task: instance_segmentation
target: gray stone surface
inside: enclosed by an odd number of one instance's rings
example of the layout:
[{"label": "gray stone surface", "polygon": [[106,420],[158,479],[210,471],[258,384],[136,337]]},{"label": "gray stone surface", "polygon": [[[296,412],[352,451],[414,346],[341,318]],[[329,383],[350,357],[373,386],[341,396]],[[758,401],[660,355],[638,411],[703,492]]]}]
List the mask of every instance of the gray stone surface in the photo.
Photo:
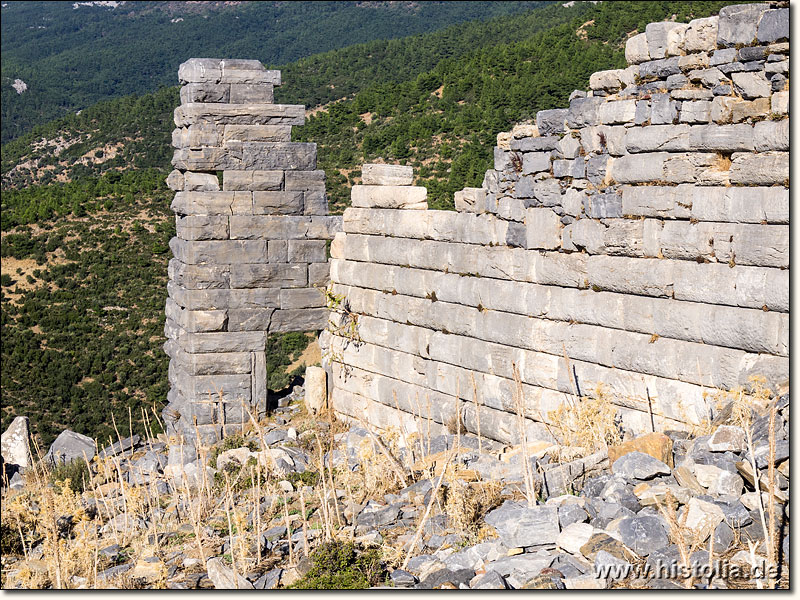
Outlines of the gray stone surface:
[{"label": "gray stone surface", "polygon": [[96,454],[96,445],[95,441],[87,436],[69,430],[65,430],[57,437],[51,445],[45,457],[45,459],[56,464],[64,464],[69,463],[75,460],[91,460]]},{"label": "gray stone surface", "polygon": [[615,461],[612,467],[612,472],[623,476],[629,479],[644,480],[651,479],[659,475],[668,475],[672,472],[669,466],[647,454],[641,452],[635,451],[624,455]]},{"label": "gray stone surface", "polygon": [[2,434],[0,445],[2,456],[4,463],[24,468],[31,466],[31,457],[29,433],[29,421],[27,416],[17,416]]},{"label": "gray stone surface", "polygon": [[624,544],[641,556],[646,556],[655,551],[665,548],[669,543],[667,531],[661,518],[652,516],[636,516],[622,519],[619,524],[619,534]]},{"label": "gray stone surface", "polygon": [[510,547],[522,547],[554,544],[559,533],[558,512],[555,507],[543,506],[529,507],[523,504],[507,501],[502,506],[487,514],[485,521],[495,527],[504,543]]}]

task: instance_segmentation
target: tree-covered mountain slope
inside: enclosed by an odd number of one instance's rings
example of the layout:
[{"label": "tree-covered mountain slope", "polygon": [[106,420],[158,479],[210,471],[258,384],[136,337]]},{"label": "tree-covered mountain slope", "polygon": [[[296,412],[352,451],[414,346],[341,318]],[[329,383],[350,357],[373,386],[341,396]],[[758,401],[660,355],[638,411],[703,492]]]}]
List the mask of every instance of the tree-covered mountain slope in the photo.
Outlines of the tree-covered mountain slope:
[{"label": "tree-covered mountain slope", "polygon": [[[438,30],[451,25],[529,10],[543,2],[104,2],[36,2],[16,1],[2,3],[0,26],[3,58],[0,81],[2,88],[2,139],[3,143],[30,131],[31,127],[111,98],[155,91],[160,85],[173,85],[178,65],[189,56],[249,57],[273,65],[285,64],[306,56],[373,40],[385,40]],[[18,94],[12,86],[19,79],[27,89]]]}]

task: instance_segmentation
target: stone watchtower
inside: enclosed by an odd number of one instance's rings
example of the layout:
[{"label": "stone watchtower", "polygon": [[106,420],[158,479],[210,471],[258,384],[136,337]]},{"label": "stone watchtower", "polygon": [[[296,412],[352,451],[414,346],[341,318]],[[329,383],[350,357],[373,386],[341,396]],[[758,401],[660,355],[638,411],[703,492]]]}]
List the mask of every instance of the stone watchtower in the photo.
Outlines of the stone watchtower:
[{"label": "stone watchtower", "polygon": [[240,429],[250,412],[261,416],[267,409],[266,340],[268,333],[324,329],[328,316],[323,293],[314,287],[327,284],[329,269],[326,244],[341,227],[341,217],[328,216],[324,171],[316,169],[316,144],[291,142],[291,126],[304,124],[304,106],[273,104],[273,87],[281,83],[280,71],[266,70],[258,60],[192,59],[179,67],[181,105],[174,111],[174,170],[167,179],[168,186],[177,192],[170,208],[176,213],[176,235],[170,243],[174,258],[170,261],[164,349],[170,357],[168,406],[163,411],[167,433],[193,443],[207,444]]}]

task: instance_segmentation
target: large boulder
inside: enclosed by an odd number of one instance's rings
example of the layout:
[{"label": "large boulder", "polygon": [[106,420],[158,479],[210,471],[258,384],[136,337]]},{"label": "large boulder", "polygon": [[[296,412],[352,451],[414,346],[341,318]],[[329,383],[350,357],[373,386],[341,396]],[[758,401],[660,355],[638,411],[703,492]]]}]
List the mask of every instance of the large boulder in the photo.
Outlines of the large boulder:
[{"label": "large boulder", "polygon": [[15,465],[20,468],[26,468],[30,466],[31,460],[29,438],[29,421],[28,417],[22,416],[18,416],[12,422],[6,431],[2,433],[0,441],[0,453],[5,464],[11,465]]},{"label": "large boulder", "polygon": [[64,430],[56,439],[50,447],[45,457],[47,461],[57,465],[70,463],[77,459],[84,460],[82,459],[90,460],[95,456],[97,451],[95,441],[90,437],[68,430]]}]

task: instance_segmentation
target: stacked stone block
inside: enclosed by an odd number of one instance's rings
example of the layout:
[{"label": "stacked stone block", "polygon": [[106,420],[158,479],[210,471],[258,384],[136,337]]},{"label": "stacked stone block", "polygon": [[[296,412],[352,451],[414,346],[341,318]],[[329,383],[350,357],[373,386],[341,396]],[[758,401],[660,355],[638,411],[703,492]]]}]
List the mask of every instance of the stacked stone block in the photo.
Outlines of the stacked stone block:
[{"label": "stacked stone block", "polygon": [[[456,423],[456,411],[468,429],[486,436],[509,443],[518,440],[512,364],[520,369],[529,436],[548,440],[553,432],[550,412],[559,406],[603,393],[618,406],[625,427],[636,432],[691,428],[715,416],[715,392],[751,385],[750,376],[761,375],[774,389],[789,381],[789,231],[788,10],[753,4],[725,7],[720,15],[687,23],[653,23],[626,43],[627,68],[592,74],[589,92],[574,91],[568,108],[540,111],[535,121],[498,136],[494,168],[486,173],[482,187],[455,193],[456,212],[417,210],[409,192],[394,188],[353,191],[353,207],[344,212],[343,233],[334,241],[331,275],[335,292],[346,298],[348,310],[332,316],[333,326],[323,339],[330,357],[333,408],[347,417],[369,416],[377,426],[404,425],[409,432]],[[346,325],[357,315],[358,339]]]},{"label": "stacked stone block", "polygon": [[166,181],[176,193],[171,207],[176,214],[176,236],[170,243],[173,254],[169,269],[165,351],[170,355],[168,404],[163,413],[168,432],[190,442],[213,443],[224,434],[237,431],[251,414],[263,415],[267,408],[266,336],[271,333],[322,329],[328,323],[322,286],[327,284],[329,269],[326,246],[341,227],[341,217],[328,216],[324,172],[316,169],[316,144],[291,142],[291,126],[304,124],[304,106],[273,104],[273,87],[281,83],[280,72],[268,70],[255,60],[190,59],[179,67],[181,105],[175,111],[173,171]]}]

